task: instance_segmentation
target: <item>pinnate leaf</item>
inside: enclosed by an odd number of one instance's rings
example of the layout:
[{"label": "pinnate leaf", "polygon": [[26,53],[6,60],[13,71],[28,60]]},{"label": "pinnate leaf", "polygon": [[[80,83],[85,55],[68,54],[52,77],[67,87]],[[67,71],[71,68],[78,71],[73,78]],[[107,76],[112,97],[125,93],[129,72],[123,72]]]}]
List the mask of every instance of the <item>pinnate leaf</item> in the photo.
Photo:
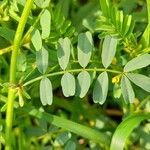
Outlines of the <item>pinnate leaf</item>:
[{"label": "pinnate leaf", "polygon": [[131,84],[129,80],[126,76],[123,76],[121,80],[121,88],[123,96],[123,97],[126,103],[130,103],[128,102],[133,103],[133,101],[135,97],[135,95]]},{"label": "pinnate leaf", "polygon": [[104,40],[102,50],[102,56],[101,54],[102,59],[102,63],[106,69],[109,65],[110,65],[114,57],[116,52],[117,44],[118,40],[115,38],[108,35],[107,35]]},{"label": "pinnate leaf", "polygon": [[108,90],[108,76],[107,72],[102,72],[104,73],[101,73],[98,77],[94,86],[93,93],[93,100],[96,104],[97,103],[103,104],[105,101],[107,96]]},{"label": "pinnate leaf", "polygon": [[65,70],[69,62],[71,48],[72,48],[70,40],[67,36],[66,38],[62,39],[64,38],[60,38],[59,41],[58,49],[57,54],[60,67],[64,70]]},{"label": "pinnate leaf", "polygon": [[138,69],[145,67],[149,65],[150,65],[150,54],[145,54],[140,56],[139,56],[135,58],[134,58],[125,65],[124,70],[126,72],[132,71]]},{"label": "pinnate leaf", "polygon": [[75,79],[73,75],[67,72],[62,76],[61,81],[62,90],[64,95],[64,96],[69,97],[69,96],[73,96],[75,93]]},{"label": "pinnate leaf", "polygon": [[89,89],[90,88],[91,78],[88,72],[87,71],[83,71],[79,73],[77,77],[77,96],[78,94],[80,98],[83,98],[85,96]]},{"label": "pinnate leaf", "polygon": [[77,47],[78,51],[78,60],[80,65],[84,68],[87,66],[90,60],[93,48],[93,41],[91,33],[88,31],[85,33],[83,33],[79,34],[78,39],[78,43]]},{"label": "pinnate leaf", "polygon": [[53,96],[52,87],[51,81],[46,77],[42,78],[42,79],[40,83],[40,97],[42,105],[44,105],[44,106],[48,104],[49,105],[51,105],[53,100]]}]

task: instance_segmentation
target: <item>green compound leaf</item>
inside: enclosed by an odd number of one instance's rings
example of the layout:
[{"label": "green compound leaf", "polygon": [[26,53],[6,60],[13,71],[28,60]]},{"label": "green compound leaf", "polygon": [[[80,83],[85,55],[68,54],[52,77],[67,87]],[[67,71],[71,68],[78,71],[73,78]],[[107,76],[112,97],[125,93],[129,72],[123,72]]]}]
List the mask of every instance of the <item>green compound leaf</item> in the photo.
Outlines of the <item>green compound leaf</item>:
[{"label": "green compound leaf", "polygon": [[123,150],[124,148],[125,143],[127,139],[135,127],[137,127],[140,123],[142,121],[146,119],[150,119],[150,113],[135,113],[137,114],[132,114],[132,115],[128,117],[122,122],[121,123],[117,128],[114,133],[112,139],[111,143],[110,150]]},{"label": "green compound leaf", "polygon": [[123,76],[121,80],[121,88],[123,96],[124,99],[126,103],[130,103],[128,102],[133,103],[134,97],[135,99],[135,94],[133,90],[132,86],[129,80],[126,76]]},{"label": "green compound leaf", "polygon": [[60,38],[59,41],[58,49],[57,53],[58,59],[59,64],[62,69],[65,70],[69,62],[71,48],[72,48],[70,40],[67,36],[66,38],[62,39],[64,38]]},{"label": "green compound leaf", "polygon": [[63,93],[65,97],[73,96],[75,93],[75,79],[73,75],[67,72],[62,76],[61,80],[61,84]]},{"label": "green compound leaf", "polygon": [[104,40],[102,50],[102,56],[101,54],[102,59],[102,63],[106,69],[109,65],[110,65],[114,57],[116,52],[117,44],[118,40],[113,37],[112,37],[108,35],[107,35]]},{"label": "green compound leaf", "polygon": [[51,81],[46,77],[42,78],[42,79],[40,83],[40,97],[42,105],[44,105],[44,106],[48,104],[49,105],[51,105],[53,100],[53,96],[52,87]]},{"label": "green compound leaf", "polygon": [[91,78],[88,72],[87,71],[83,71],[79,73],[77,77],[77,91],[76,89],[77,93],[77,96],[78,94],[80,98],[83,98],[86,94],[88,91],[90,87],[91,82]]},{"label": "green compound leaf", "polygon": [[42,41],[41,36],[39,30],[37,30],[37,29],[33,32],[31,40],[34,47],[36,51],[39,51],[42,47]]},{"label": "green compound leaf", "polygon": [[134,20],[132,19],[132,15],[125,15],[123,11],[118,10],[117,7],[114,6],[110,0],[99,0],[100,2],[101,9],[102,11],[102,15],[99,16],[96,23],[96,30],[99,31],[103,31],[103,33],[108,35],[117,36],[117,37],[122,39],[123,38],[128,37],[132,34],[135,24]]},{"label": "green compound leaf", "polygon": [[41,8],[45,8],[49,6],[50,0],[34,0],[35,4],[39,7]]},{"label": "green compound leaf", "polygon": [[78,43],[77,47],[78,51],[78,60],[80,65],[84,68],[87,66],[90,60],[93,48],[93,41],[92,36],[90,32],[85,32],[87,33],[83,33],[79,34],[78,39]]},{"label": "green compound leaf", "polygon": [[102,72],[104,73],[101,73],[98,77],[94,86],[93,93],[93,100],[96,104],[97,103],[103,104],[105,101],[107,97],[108,89],[108,76],[107,72]]},{"label": "green compound leaf", "polygon": [[132,19],[132,15],[124,15],[123,26],[122,31],[120,32],[122,32],[124,37],[130,35],[132,32],[134,28],[135,24],[134,20]]},{"label": "green compound leaf", "polygon": [[137,57],[133,59],[126,64],[124,68],[124,71],[127,72],[142,68],[147,66],[150,65],[150,54],[144,54],[144,55]]},{"label": "green compound leaf", "polygon": [[42,49],[40,51],[36,52],[36,59],[37,67],[40,73],[44,74],[46,72],[48,65],[48,52],[43,46]]},{"label": "green compound leaf", "polygon": [[46,9],[41,16],[40,20],[40,24],[42,29],[42,39],[45,39],[49,37],[51,28],[51,16],[50,12]]},{"label": "green compound leaf", "polygon": [[111,7],[109,7],[110,3],[109,0],[99,0],[102,12],[105,17],[109,17],[109,12],[110,12],[109,8]]},{"label": "green compound leaf", "polygon": [[148,92],[150,92],[150,77],[145,76],[141,74],[129,73],[128,72],[127,76],[132,82],[143,89]]}]

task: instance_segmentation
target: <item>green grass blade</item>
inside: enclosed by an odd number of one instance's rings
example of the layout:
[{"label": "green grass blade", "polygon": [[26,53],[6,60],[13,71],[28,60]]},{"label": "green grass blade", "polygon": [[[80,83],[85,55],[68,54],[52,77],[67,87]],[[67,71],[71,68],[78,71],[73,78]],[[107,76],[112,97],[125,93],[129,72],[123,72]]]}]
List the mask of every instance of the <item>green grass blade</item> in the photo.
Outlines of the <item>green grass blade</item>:
[{"label": "green grass blade", "polygon": [[74,133],[88,139],[100,144],[101,145],[105,146],[105,147],[107,150],[110,144],[110,138],[106,134],[96,130],[80,124],[63,118],[61,117],[56,116],[51,114],[45,113],[47,112],[42,112],[38,110],[33,108],[34,107],[23,107],[25,108],[20,110],[25,112],[30,114],[30,115],[40,119],[48,122],[58,127],[60,127],[66,129],[66,130]]},{"label": "green grass blade", "polygon": [[114,134],[113,135],[112,139],[111,144],[110,150],[123,150],[123,148],[125,144],[126,140],[129,136],[135,127],[137,127],[140,123],[142,121],[146,119],[150,119],[150,113],[137,113],[135,114],[134,114],[130,116],[123,121],[121,123],[117,128]]}]

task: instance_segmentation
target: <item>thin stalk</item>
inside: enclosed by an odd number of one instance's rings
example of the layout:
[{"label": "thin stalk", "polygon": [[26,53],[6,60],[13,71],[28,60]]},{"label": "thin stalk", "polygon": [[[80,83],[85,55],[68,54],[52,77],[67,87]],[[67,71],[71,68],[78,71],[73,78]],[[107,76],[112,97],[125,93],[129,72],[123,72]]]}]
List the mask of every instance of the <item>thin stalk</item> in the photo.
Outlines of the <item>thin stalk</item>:
[{"label": "thin stalk", "polygon": [[11,51],[12,50],[12,46],[7,47],[2,49],[0,49],[0,55],[2,55]]},{"label": "thin stalk", "polygon": [[149,48],[150,40],[150,36],[149,38],[150,32],[150,0],[146,0],[147,4],[147,8],[148,18],[148,22],[147,27],[146,27],[144,32],[139,43],[142,44],[143,49],[147,48],[148,46]]},{"label": "thin stalk", "polygon": [[[45,77],[49,77],[61,75],[65,73],[65,72],[76,73],[80,72],[84,70],[90,72],[94,72],[94,71],[98,72],[102,72],[105,71],[118,74],[122,74],[122,72],[114,70],[102,68],[90,68],[86,69],[80,68],[82,69],[75,69],[62,71],[51,73],[50,74],[46,74],[44,75]],[[26,86],[37,81],[41,80],[43,77],[43,75],[38,77],[37,77],[31,80],[26,82],[26,83],[23,84],[23,86]]]},{"label": "thin stalk", "polygon": [[150,24],[150,0],[146,0],[147,4],[148,17],[148,24]]},{"label": "thin stalk", "polygon": [[[13,49],[11,57],[10,72],[10,80],[9,78],[10,83],[15,84],[16,84],[16,67],[18,51],[19,50],[22,37],[26,22],[30,11],[32,6],[33,0],[27,0],[18,25],[16,33],[14,40]],[[13,118],[13,109],[15,96],[16,90],[14,87],[10,86],[8,92],[7,110],[6,113],[6,126],[5,137],[6,139],[5,150],[10,150],[12,149],[11,140],[11,134]]]},{"label": "thin stalk", "polygon": [[28,39],[30,36],[30,35],[38,23],[42,14],[43,14],[44,10],[43,8],[42,10],[36,19],[33,25],[32,24],[26,33],[22,40],[22,43],[26,43],[26,39],[27,41]]},{"label": "thin stalk", "polygon": [[[22,40],[22,45],[29,43],[30,39],[30,35],[36,26],[39,21],[41,16],[44,11],[44,10],[43,8],[39,15],[36,19],[34,23],[28,30]],[[0,49],[0,55],[2,55],[11,51],[12,51],[13,47],[14,46],[10,46],[2,49]],[[16,20],[19,22],[20,21],[20,17]]]}]

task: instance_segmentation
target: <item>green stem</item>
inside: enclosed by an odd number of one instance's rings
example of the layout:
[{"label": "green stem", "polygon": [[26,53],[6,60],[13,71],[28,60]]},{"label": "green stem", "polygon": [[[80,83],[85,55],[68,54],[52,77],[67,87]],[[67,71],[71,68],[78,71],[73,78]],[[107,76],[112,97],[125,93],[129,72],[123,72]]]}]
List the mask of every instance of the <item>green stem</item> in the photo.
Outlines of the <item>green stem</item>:
[{"label": "green stem", "polygon": [[[10,83],[15,84],[16,84],[16,67],[18,51],[19,50],[22,37],[26,22],[30,11],[32,6],[33,0],[27,0],[18,25],[16,33],[14,40],[13,49],[11,57],[10,72],[10,80],[9,78]],[[5,150],[10,150],[12,149],[11,140],[11,134],[13,118],[13,109],[15,96],[16,90],[14,87],[9,87],[8,94],[7,108],[6,115],[6,128],[5,135],[6,141]]]},{"label": "green stem", "polygon": [[[84,70],[90,72],[94,72],[94,71],[98,72],[102,72],[105,71],[118,74],[122,74],[122,72],[114,70],[102,68],[90,68],[86,69],[80,68],[82,69],[76,69],[61,71],[52,73],[44,75],[45,77],[49,77],[61,75],[65,73],[65,72],[76,73],[80,72]],[[42,76],[40,76],[29,81],[27,81],[27,82],[22,85],[25,86],[26,86],[37,81],[41,80],[43,78],[43,74]]]},{"label": "green stem", "polygon": [[147,4],[148,17],[148,24],[150,24],[150,0],[146,0]]}]

